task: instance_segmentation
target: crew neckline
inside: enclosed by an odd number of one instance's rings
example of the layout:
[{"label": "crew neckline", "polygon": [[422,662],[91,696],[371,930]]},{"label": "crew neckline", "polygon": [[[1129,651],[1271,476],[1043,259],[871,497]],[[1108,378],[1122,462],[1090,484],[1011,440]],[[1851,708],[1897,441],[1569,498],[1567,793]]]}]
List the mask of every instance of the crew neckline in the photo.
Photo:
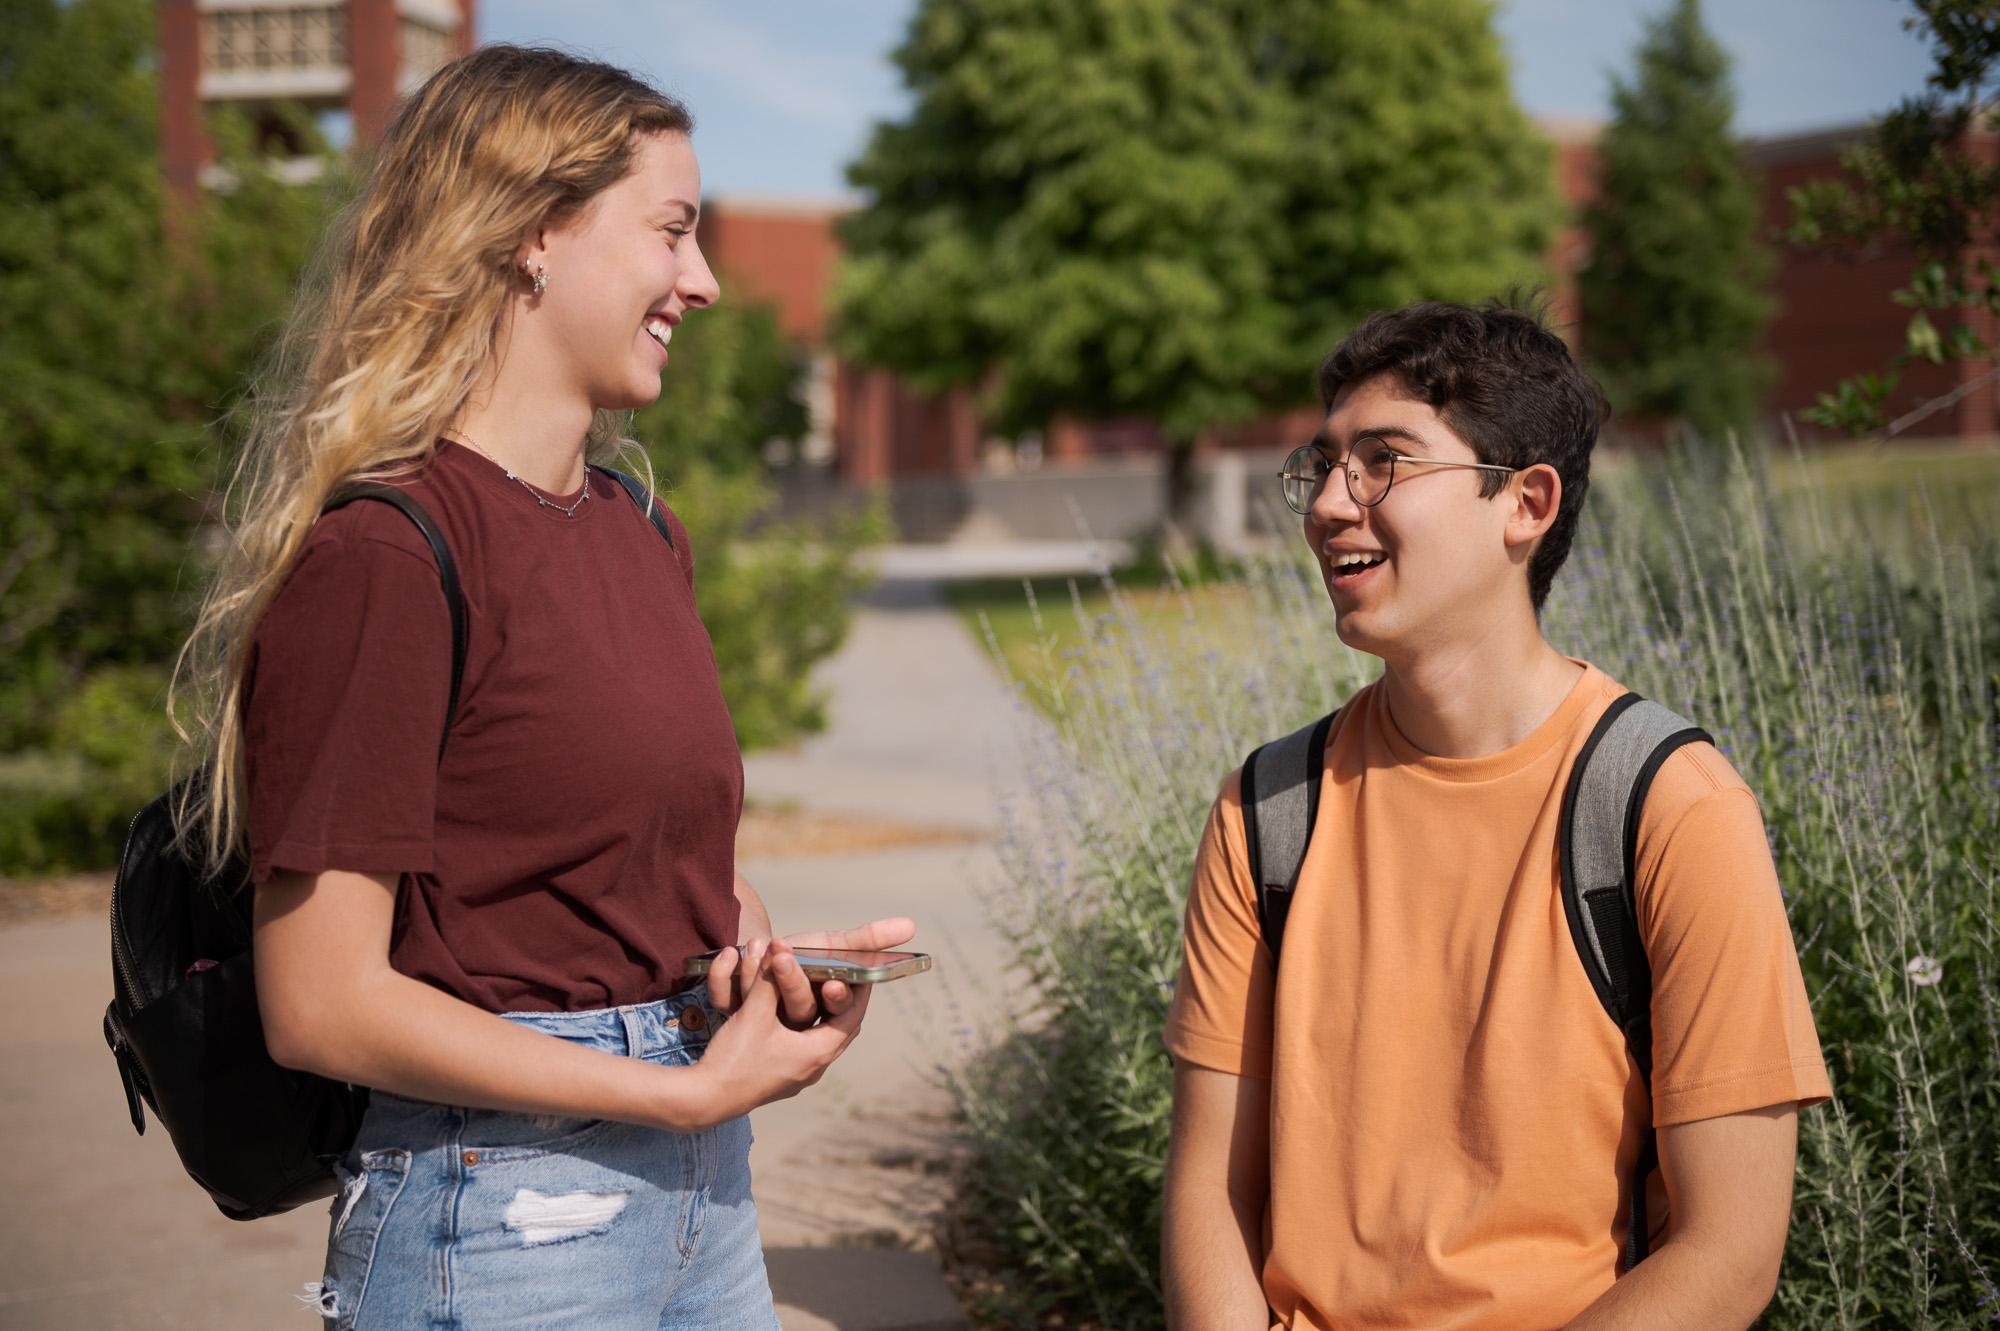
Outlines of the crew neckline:
[{"label": "crew neckline", "polygon": [[1593,664],[1571,657],[1564,657],[1583,670],[1564,699],[1536,729],[1512,746],[1491,754],[1464,758],[1437,756],[1420,749],[1402,733],[1389,709],[1387,692],[1377,681],[1370,704],[1377,730],[1395,763],[1439,780],[1464,784],[1502,779],[1519,772],[1564,742],[1593,701],[1600,697],[1609,678]]},{"label": "crew neckline", "polygon": [[533,494],[523,486],[527,483],[511,478],[505,468],[481,452],[441,435],[438,440],[438,457],[457,456],[465,459],[463,465],[490,490],[510,494],[522,505],[544,518],[565,525],[572,525],[587,520],[608,496],[608,489],[621,487],[604,484],[609,479],[600,474],[585,480],[591,491],[591,499],[581,504],[572,515],[566,515],[559,509],[535,502],[535,494],[545,494],[550,501],[567,506],[577,501],[584,487],[564,495],[557,495],[534,487]]}]

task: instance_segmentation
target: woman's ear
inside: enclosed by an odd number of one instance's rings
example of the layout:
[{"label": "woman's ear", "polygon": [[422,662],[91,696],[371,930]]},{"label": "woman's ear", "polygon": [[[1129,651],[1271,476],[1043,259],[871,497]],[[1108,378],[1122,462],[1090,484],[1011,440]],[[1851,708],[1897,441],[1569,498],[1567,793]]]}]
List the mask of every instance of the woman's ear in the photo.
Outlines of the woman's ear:
[{"label": "woman's ear", "polygon": [[1562,490],[1560,474],[1550,464],[1536,464],[1517,474],[1510,488],[1513,492],[1512,505],[1506,524],[1505,539],[1509,545],[1525,545],[1536,541],[1550,529],[1559,513]]},{"label": "woman's ear", "polygon": [[547,263],[547,236],[545,227],[539,227],[529,237],[525,238],[517,249],[514,260],[515,271],[525,271],[531,274],[536,263]]}]

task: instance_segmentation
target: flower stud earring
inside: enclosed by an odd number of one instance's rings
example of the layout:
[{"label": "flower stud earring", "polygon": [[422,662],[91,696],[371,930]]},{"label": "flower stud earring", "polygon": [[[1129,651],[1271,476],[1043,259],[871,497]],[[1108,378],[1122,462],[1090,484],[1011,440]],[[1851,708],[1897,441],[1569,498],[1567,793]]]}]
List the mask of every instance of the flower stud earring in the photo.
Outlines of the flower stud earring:
[{"label": "flower stud earring", "polygon": [[521,262],[522,275],[531,282],[532,294],[537,297],[541,296],[546,289],[549,281],[546,267],[538,261],[532,262],[533,274],[529,272],[531,261],[524,257]]}]

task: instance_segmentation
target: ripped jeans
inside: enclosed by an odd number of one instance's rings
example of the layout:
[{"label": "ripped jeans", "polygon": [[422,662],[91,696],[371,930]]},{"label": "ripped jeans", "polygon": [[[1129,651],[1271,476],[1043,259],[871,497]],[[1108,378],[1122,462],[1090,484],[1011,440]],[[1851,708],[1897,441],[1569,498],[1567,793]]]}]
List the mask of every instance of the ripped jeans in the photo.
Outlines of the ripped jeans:
[{"label": "ripped jeans", "polygon": [[[450,1328],[454,1331],[499,1331],[503,1328],[589,1328],[593,1331],[666,1331],[777,1327],[749,1185],[747,1116],[693,1135],[602,1120],[538,1118],[514,1113],[443,1106],[375,1092],[353,1149],[337,1169],[343,1186],[334,1199],[325,1280],[307,1295],[336,1331],[370,1328]],[[508,1019],[560,1038],[669,1067],[693,1064],[722,1020],[701,989],[654,1003],[574,1013],[509,1013]]]}]

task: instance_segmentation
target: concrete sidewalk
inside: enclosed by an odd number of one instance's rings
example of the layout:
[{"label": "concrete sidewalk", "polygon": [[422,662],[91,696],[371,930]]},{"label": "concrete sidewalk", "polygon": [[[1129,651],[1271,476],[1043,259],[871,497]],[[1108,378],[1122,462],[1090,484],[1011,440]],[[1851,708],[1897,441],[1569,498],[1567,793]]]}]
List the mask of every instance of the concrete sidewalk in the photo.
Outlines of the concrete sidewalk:
[{"label": "concrete sidewalk", "polygon": [[[961,829],[965,840],[856,854],[747,860],[743,871],[765,896],[781,931],[846,924],[893,913],[919,919],[918,945],[938,957],[936,973],[887,985],[875,998],[862,1037],[815,1089],[755,1113],[753,1163],[774,1292],[789,1331],[939,1331],[964,1325],[927,1246],[944,1179],[929,1163],[946,1147],[948,1102],[931,1069],[956,1053],[961,1013],[994,1001],[1001,955],[973,888],[992,873],[993,779],[1008,780],[1013,705],[977,649],[928,586],[891,581],[861,608],[849,643],[820,676],[831,687],[830,731],[791,753],[754,756],[747,765],[752,800]],[[0,1126],[9,1141],[0,1170],[0,1328],[19,1329],[203,1328],[207,1331],[319,1325],[296,1297],[322,1266],[327,1217],[321,1206],[242,1226],[222,1218],[184,1175],[158,1123],[135,1137],[98,1020],[112,988],[105,925],[96,915],[0,928]]]},{"label": "concrete sidewalk", "polygon": [[[936,971],[886,986],[874,996],[863,1034],[816,1088],[754,1113],[753,1171],[767,1250],[785,1325],[795,1331],[963,1326],[931,1256],[930,1232],[944,1201],[946,1177],[934,1166],[947,1148],[950,1102],[936,1070],[957,1056],[976,1013],[1001,1000],[1002,948],[985,918],[978,886],[994,880],[995,789],[1019,785],[1016,703],[930,582],[895,579],[880,584],[861,604],[847,645],[816,677],[829,691],[829,728],[790,752],[759,754],[745,762],[748,799],[796,803],[807,810],[964,829],[966,842],[853,855],[744,863],[743,872],[765,898],[779,932],[856,923],[886,915],[910,915],[920,926],[914,946],[935,956]],[[793,1285],[787,1269],[831,1245],[841,1254],[817,1254],[821,1283]]]}]

